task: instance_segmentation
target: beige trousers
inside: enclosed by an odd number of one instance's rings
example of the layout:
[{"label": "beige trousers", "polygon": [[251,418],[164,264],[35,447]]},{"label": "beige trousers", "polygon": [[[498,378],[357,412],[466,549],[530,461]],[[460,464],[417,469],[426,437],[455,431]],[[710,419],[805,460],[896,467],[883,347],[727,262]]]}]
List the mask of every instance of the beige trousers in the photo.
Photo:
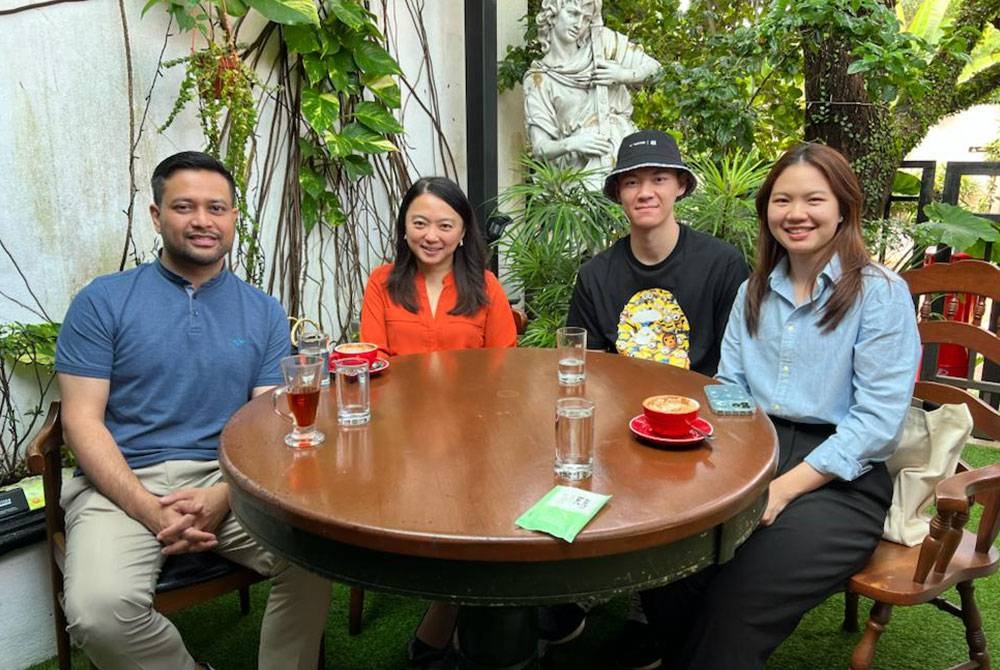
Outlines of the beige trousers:
[{"label": "beige trousers", "polygon": [[[172,622],[152,608],[154,590],[164,558],[153,534],[97,491],[86,477],[80,476],[64,483],[61,503],[66,513],[67,543],[65,570],[65,607],[70,635],[101,670],[190,670],[197,667]],[[258,659],[260,670],[314,670],[317,664],[319,645],[327,619],[331,591],[329,582],[258,547],[230,512],[216,533],[220,543],[212,550],[273,579],[262,626]],[[156,496],[180,489],[211,486],[221,480],[218,462],[173,461],[134,471],[145,487]]]}]

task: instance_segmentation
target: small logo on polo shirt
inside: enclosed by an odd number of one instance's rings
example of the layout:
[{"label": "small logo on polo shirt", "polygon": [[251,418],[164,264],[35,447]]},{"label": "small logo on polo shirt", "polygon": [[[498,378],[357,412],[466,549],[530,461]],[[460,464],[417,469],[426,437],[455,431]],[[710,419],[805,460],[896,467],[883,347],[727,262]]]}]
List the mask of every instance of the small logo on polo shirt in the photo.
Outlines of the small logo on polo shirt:
[{"label": "small logo on polo shirt", "polygon": [[241,338],[233,338],[231,341],[234,347],[239,348],[248,343],[248,340]]}]

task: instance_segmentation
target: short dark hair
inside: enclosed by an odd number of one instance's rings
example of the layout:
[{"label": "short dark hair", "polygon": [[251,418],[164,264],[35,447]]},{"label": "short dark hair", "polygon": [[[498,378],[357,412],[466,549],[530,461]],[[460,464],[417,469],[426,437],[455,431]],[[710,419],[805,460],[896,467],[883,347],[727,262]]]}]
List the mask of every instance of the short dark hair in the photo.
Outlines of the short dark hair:
[{"label": "short dark hair", "polygon": [[418,310],[415,282],[415,276],[418,270],[416,258],[410,249],[406,239],[406,215],[412,203],[418,196],[428,193],[437,197],[458,213],[463,223],[463,243],[454,252],[452,272],[458,297],[455,307],[448,313],[454,315],[473,315],[488,303],[484,273],[486,268],[487,250],[470,201],[459,185],[445,177],[435,176],[421,178],[411,186],[404,196],[399,208],[396,224],[396,256],[394,265],[387,282],[388,291],[393,301],[415,314]]},{"label": "short dark hair", "polygon": [[230,171],[216,158],[206,153],[197,151],[183,151],[170,156],[159,163],[152,174],[151,185],[154,203],[159,207],[162,203],[166,180],[173,174],[180,170],[202,170],[215,172],[225,177],[229,185],[232,205],[236,205],[236,188],[235,181]]}]

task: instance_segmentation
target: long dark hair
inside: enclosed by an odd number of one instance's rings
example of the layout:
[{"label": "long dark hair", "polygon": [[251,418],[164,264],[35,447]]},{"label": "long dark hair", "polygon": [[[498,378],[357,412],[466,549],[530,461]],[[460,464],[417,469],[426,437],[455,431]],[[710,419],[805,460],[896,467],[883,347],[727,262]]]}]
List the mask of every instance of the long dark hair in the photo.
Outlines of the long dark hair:
[{"label": "long dark hair", "polygon": [[819,259],[817,267],[821,268],[837,253],[842,267],[842,274],[825,306],[818,324],[826,333],[835,329],[855,301],[862,288],[862,270],[871,263],[862,238],[861,223],[862,192],[856,176],[846,159],[837,151],[827,146],[814,143],[803,143],[787,151],[772,168],[756,196],[756,209],[759,221],[759,233],[757,247],[758,265],[750,276],[746,298],[746,320],[749,333],[756,336],[759,320],[760,308],[769,289],[768,276],[787,253],[770,232],[767,219],[768,206],[774,185],[779,176],[791,165],[806,163],[816,168],[825,176],[838,203],[842,219],[832,239]]},{"label": "long dark hair", "polygon": [[447,313],[454,315],[473,315],[487,304],[487,299],[484,274],[487,260],[485,244],[475,218],[472,206],[464,192],[456,183],[445,177],[423,177],[413,184],[403,197],[396,220],[396,256],[395,263],[387,282],[388,291],[392,300],[411,312],[418,313],[418,303],[416,295],[415,277],[418,270],[417,261],[406,240],[406,215],[414,199],[421,195],[429,193],[439,198],[460,215],[463,225],[462,243],[454,251],[452,271],[458,296],[456,306]]}]

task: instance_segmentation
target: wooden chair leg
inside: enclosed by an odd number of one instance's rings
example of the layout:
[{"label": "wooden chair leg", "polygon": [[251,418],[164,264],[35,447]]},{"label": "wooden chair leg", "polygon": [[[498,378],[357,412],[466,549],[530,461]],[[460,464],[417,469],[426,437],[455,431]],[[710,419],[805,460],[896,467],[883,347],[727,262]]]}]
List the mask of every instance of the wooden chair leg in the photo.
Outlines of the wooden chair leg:
[{"label": "wooden chair leg", "polygon": [[858,624],[858,608],[859,598],[858,594],[848,590],[844,592],[844,618],[842,624],[842,630],[851,633],[857,633],[859,629]]},{"label": "wooden chair leg", "polygon": [[56,628],[55,634],[57,646],[57,654],[59,670],[71,670],[72,662],[72,653],[69,635],[66,629],[67,623],[62,607],[56,597],[54,609],[54,624]]},{"label": "wooden chair leg", "polygon": [[245,586],[239,589],[240,612],[245,616],[250,613],[250,592],[248,586]]},{"label": "wooden chair leg", "polygon": [[974,596],[974,588],[972,580],[957,583],[956,588],[960,594],[962,618],[966,633],[970,661],[978,665],[974,666],[987,670],[991,669],[991,661],[987,647],[985,634],[982,628],[982,618]]},{"label": "wooden chair leg", "polygon": [[349,593],[349,625],[348,630],[350,635],[354,636],[361,633],[364,598],[364,589],[357,587],[351,587]]},{"label": "wooden chair leg", "polygon": [[60,596],[63,586],[61,573],[55,561],[50,558],[50,577],[52,586],[53,604],[53,615],[57,648],[57,654],[59,670],[71,670],[72,660],[72,652],[70,640],[67,630],[67,622]]},{"label": "wooden chair leg", "polygon": [[850,670],[869,670],[872,664],[877,642],[888,623],[892,612],[892,606],[887,604],[876,601],[873,606],[862,637],[852,655],[850,663]]}]

